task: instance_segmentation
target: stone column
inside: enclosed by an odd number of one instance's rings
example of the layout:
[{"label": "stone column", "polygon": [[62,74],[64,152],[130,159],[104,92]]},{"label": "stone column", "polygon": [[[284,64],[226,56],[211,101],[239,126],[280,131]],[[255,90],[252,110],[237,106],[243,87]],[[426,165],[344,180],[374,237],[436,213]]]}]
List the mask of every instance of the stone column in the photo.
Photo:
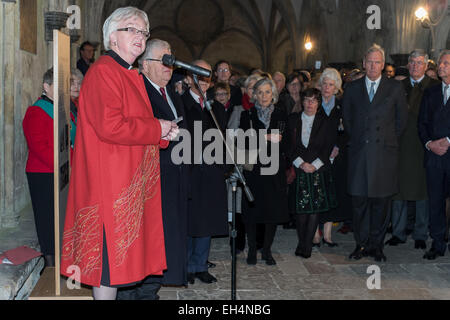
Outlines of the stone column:
[{"label": "stone column", "polygon": [[15,134],[15,95],[16,91],[15,80],[16,62],[17,64],[15,49],[19,47],[16,44],[19,38],[18,29],[18,9],[19,5],[15,3],[2,2],[0,15],[2,24],[0,33],[1,41],[0,52],[0,61],[1,65],[0,78],[3,84],[1,90],[0,124],[1,134],[3,138],[0,143],[0,168],[1,172],[0,189],[0,223],[1,227],[11,227],[16,226],[19,218],[14,206],[15,186],[15,161],[14,156]]}]

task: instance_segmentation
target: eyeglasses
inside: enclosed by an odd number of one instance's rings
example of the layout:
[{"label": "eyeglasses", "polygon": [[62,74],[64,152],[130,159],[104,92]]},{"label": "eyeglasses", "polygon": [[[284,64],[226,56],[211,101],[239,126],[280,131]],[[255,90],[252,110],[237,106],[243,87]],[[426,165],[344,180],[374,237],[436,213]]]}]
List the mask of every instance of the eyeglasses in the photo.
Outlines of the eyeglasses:
[{"label": "eyeglasses", "polygon": [[223,97],[228,96],[228,93],[224,92],[219,92],[215,93],[215,96],[219,97]]},{"label": "eyeglasses", "polygon": [[137,35],[141,35],[145,37],[145,38],[149,38],[151,33],[145,30],[140,30],[136,28],[132,27],[125,27],[127,28],[122,28],[115,30],[118,31],[126,31],[133,34]]},{"label": "eyeglasses", "polygon": [[230,70],[226,68],[224,69],[218,69],[217,72],[220,73],[224,73],[229,71]]},{"label": "eyeglasses", "polygon": [[144,60],[150,61],[154,61],[162,63],[162,60],[160,59],[148,58]]}]

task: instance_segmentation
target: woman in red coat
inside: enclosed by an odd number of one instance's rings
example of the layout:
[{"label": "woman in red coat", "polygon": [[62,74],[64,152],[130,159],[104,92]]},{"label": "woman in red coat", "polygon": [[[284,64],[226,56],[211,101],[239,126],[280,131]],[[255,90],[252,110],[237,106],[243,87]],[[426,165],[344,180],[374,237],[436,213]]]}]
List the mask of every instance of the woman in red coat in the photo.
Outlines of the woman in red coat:
[{"label": "woman in red coat", "polygon": [[43,94],[34,104],[27,109],[23,122],[23,129],[28,147],[28,158],[26,168],[26,173],[32,204],[37,235],[41,251],[45,258],[46,266],[50,267],[54,265],[55,244],[54,237],[54,186],[53,127],[53,69],[49,69],[44,75],[43,80]]},{"label": "woman in red coat", "polygon": [[79,99],[78,119],[73,166],[70,184],[63,241],[61,271],[63,275],[71,276],[72,265],[78,267],[81,274],[80,282],[93,286],[94,299],[115,300],[118,287],[131,285],[150,275],[161,275],[166,266],[161,206],[159,147],[167,147],[179,132],[175,123],[154,118],[144,83],[136,70],[132,70],[132,64],[144,52],[149,33],[149,23],[146,13],[134,7],[118,8],[106,21],[103,28],[105,47],[109,51],[91,66],[85,77]]}]

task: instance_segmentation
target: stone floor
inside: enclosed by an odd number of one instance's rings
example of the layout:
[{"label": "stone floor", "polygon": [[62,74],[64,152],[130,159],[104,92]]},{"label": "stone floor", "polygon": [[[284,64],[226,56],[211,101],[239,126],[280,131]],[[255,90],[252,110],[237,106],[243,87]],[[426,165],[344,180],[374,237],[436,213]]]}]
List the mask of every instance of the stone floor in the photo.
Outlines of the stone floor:
[{"label": "stone floor", "polygon": [[[246,264],[246,251],[237,256],[237,300],[407,300],[421,300],[450,299],[450,253],[433,261],[429,261],[422,258],[424,251],[414,249],[414,242],[411,238],[404,244],[394,247],[386,247],[384,251],[388,262],[377,263],[371,258],[365,258],[359,261],[349,261],[347,257],[354,249],[353,233],[343,235],[335,232],[332,239],[340,245],[336,248],[323,247],[314,249],[312,257],[306,260],[295,256],[294,252],[297,244],[296,230],[285,230],[279,227],[273,247],[273,255],[277,262],[277,266],[268,266],[260,259],[255,267]],[[160,290],[161,300],[231,300],[231,256],[227,238],[213,239],[210,256],[210,260],[218,265],[210,271],[219,281],[213,284],[203,284],[198,280],[187,288],[165,287]],[[376,265],[381,269],[380,289],[369,290],[367,284],[374,284],[372,273],[366,272],[371,265]]]},{"label": "stone floor", "polygon": [[[44,268],[44,258],[38,257],[19,266],[13,266],[4,264],[0,265],[0,300],[23,300],[27,299],[39,279],[41,270]],[[0,230],[0,253],[23,246],[27,246],[38,251],[39,247],[35,230],[34,220],[31,207],[26,207],[20,214],[19,224],[16,228],[4,229]]]}]

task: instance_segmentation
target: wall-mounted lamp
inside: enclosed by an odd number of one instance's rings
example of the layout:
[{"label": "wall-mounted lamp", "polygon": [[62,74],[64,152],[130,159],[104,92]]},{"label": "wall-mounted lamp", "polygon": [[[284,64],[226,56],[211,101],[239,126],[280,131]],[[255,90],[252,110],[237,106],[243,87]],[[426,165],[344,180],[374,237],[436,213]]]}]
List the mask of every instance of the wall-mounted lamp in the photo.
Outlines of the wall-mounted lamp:
[{"label": "wall-mounted lamp", "polygon": [[305,43],[305,48],[307,51],[311,51],[313,49],[313,45],[311,41],[309,41]]},{"label": "wall-mounted lamp", "polygon": [[417,9],[415,13],[416,18],[422,22],[427,18],[429,19],[428,12],[425,8],[421,7]]},{"label": "wall-mounted lamp", "polygon": [[436,32],[435,27],[437,27],[443,19],[443,18],[447,16],[446,12],[448,11],[447,6],[443,12],[441,12],[440,16],[437,21],[433,21],[431,18],[429,13],[427,9],[423,7],[419,7],[415,12],[415,16],[417,20],[421,22],[422,26],[422,27],[430,29],[431,35],[431,57],[436,58],[435,54],[436,52]]}]

